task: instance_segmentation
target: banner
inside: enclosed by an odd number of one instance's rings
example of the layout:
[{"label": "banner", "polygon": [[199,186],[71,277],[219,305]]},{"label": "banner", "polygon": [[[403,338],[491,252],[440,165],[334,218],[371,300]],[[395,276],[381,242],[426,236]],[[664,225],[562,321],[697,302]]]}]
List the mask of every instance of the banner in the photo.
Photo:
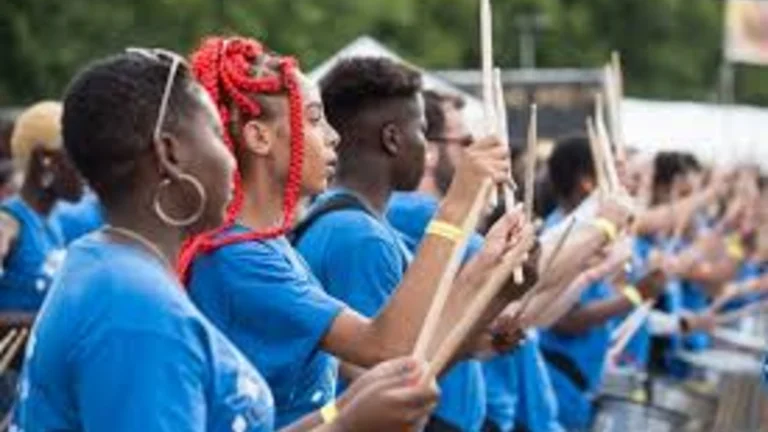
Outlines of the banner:
[{"label": "banner", "polygon": [[726,5],[724,53],[726,60],[731,62],[764,65],[768,65],[768,0],[728,0]]}]

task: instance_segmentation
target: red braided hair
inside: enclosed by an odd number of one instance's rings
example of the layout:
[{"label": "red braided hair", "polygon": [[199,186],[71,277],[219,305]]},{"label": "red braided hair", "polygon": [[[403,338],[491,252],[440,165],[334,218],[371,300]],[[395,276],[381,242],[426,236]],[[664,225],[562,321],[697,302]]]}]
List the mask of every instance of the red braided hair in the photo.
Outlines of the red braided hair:
[{"label": "red braided hair", "polygon": [[265,60],[266,54],[261,44],[255,40],[238,37],[227,38],[213,37],[204,40],[200,47],[191,55],[191,66],[193,74],[207,91],[217,106],[224,128],[224,142],[235,155],[237,145],[230,131],[234,120],[233,109],[240,118],[256,118],[262,114],[262,108],[252,95],[257,94],[274,94],[287,93],[289,106],[290,146],[290,161],[284,196],[282,224],[265,230],[225,236],[218,235],[232,226],[242,209],[244,194],[241,177],[237,169],[234,176],[234,197],[227,209],[224,225],[211,232],[196,236],[185,243],[179,258],[177,268],[182,280],[186,282],[192,261],[198,253],[207,253],[225,245],[246,241],[272,238],[285,234],[293,225],[296,210],[300,197],[304,142],[303,119],[303,103],[296,72],[298,68],[296,60],[290,57],[268,57],[277,60],[277,73],[253,77],[254,65]]}]

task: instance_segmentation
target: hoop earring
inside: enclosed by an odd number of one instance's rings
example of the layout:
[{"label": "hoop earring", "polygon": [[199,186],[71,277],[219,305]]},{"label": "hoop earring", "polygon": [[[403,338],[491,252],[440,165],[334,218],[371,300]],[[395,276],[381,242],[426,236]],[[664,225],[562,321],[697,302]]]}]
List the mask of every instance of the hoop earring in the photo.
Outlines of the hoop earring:
[{"label": "hoop earring", "polygon": [[170,179],[164,179],[158,186],[155,193],[153,202],[154,210],[157,216],[166,224],[173,227],[187,227],[199,221],[205,209],[205,205],[207,201],[207,196],[204,188],[198,179],[191,175],[184,173],[179,176],[179,181],[191,184],[199,196],[199,204],[195,212],[188,217],[179,219],[171,216],[163,209],[160,203],[160,195],[163,189],[169,187],[172,182]]}]

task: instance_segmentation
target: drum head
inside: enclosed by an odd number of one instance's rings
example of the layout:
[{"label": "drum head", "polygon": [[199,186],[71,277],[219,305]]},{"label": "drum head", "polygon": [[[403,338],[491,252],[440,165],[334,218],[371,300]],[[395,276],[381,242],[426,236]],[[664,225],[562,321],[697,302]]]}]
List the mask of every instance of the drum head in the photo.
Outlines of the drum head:
[{"label": "drum head", "polygon": [[737,351],[721,349],[713,349],[699,352],[682,352],[677,355],[680,359],[694,366],[700,367],[718,372],[756,375],[760,374],[761,370],[760,362],[755,356]]}]

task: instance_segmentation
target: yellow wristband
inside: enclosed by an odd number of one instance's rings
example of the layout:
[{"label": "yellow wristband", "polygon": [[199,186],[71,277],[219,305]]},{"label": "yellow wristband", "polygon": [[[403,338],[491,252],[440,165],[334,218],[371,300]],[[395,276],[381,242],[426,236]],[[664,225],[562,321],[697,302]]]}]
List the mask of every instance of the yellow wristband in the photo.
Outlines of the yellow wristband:
[{"label": "yellow wristband", "polygon": [[464,232],[461,228],[443,221],[434,220],[427,226],[426,233],[445,238],[453,242],[459,242],[464,236]]},{"label": "yellow wristband", "polygon": [[643,299],[640,293],[635,286],[631,285],[626,285],[622,290],[622,294],[635,306],[640,307],[643,303]]},{"label": "yellow wristband", "polygon": [[618,229],[614,223],[604,218],[598,218],[593,221],[592,225],[603,233],[610,242],[612,242],[616,240],[618,236]]},{"label": "yellow wristband", "polygon": [[331,423],[339,416],[338,408],[336,404],[335,400],[328,403],[320,409],[320,413],[324,423],[327,424]]},{"label": "yellow wristband", "polygon": [[729,257],[736,260],[742,260],[746,255],[741,239],[737,234],[733,234],[726,238],[726,252]]}]

